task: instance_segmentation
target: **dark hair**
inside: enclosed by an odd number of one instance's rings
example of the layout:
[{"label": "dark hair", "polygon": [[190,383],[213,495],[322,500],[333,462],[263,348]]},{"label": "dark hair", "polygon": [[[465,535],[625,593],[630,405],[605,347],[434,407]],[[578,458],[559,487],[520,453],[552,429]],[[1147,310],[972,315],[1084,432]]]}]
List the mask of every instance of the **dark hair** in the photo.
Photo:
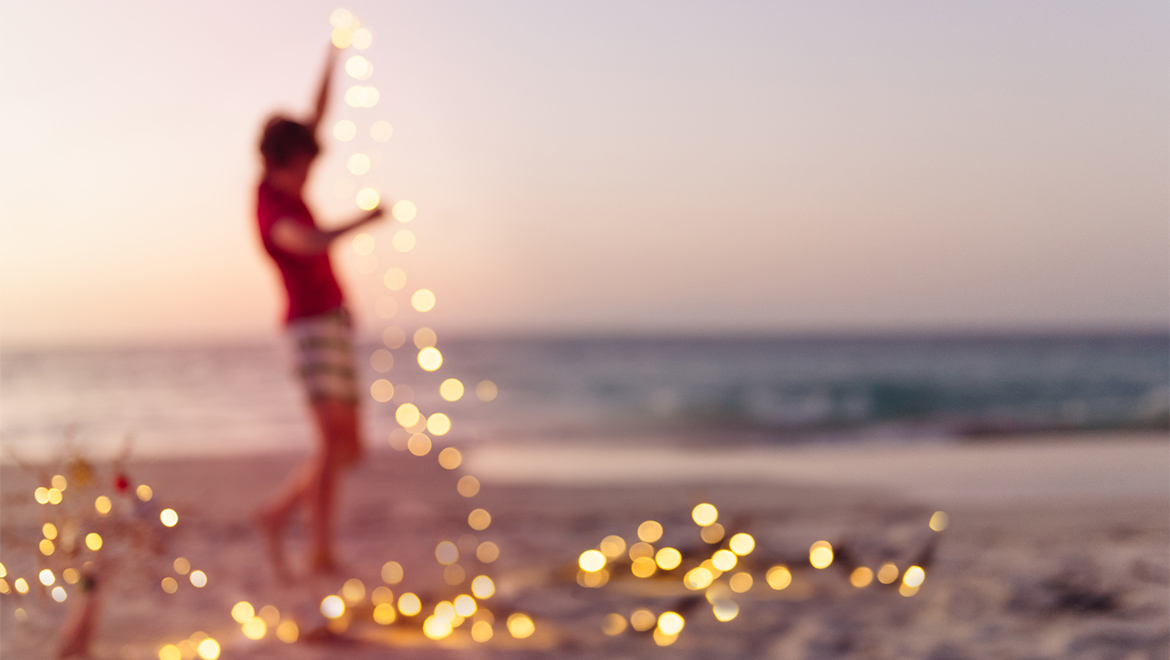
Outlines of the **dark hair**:
[{"label": "dark hair", "polygon": [[320,150],[312,130],[307,126],[283,116],[273,116],[265,126],[260,143],[260,152],[264,158],[266,167],[279,167],[287,164],[297,155],[316,156]]}]

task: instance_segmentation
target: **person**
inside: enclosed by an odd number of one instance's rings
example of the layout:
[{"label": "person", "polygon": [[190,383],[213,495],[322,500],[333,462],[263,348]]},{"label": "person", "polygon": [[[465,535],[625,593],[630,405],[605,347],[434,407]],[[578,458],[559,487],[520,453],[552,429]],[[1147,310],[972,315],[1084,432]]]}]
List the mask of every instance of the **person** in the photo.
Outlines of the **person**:
[{"label": "person", "polygon": [[306,392],[319,441],[316,452],[293,471],[271,499],[258,510],[255,517],[275,573],[284,581],[292,579],[283,551],[283,531],[290,517],[299,507],[307,514],[309,533],[309,570],[315,574],[336,570],[332,531],[336,496],[344,471],[362,458],[351,320],[328,254],[329,247],[340,236],[384,216],[380,206],[334,229],[321,229],[303,199],[303,191],[312,165],[320,150],[316,135],[327,108],[330,84],[338,50],[331,47],[312,116],[304,123],[279,115],[268,120],[259,143],[264,167],[257,194],[256,214],[262,245],[279,272],[287,295],[286,330],[302,384]]}]

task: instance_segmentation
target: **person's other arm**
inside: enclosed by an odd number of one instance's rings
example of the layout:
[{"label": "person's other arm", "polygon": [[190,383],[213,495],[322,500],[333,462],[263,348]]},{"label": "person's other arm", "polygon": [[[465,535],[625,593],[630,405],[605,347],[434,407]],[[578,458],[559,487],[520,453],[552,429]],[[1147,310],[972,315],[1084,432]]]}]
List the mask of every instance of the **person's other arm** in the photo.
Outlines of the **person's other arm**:
[{"label": "person's other arm", "polygon": [[290,218],[280,218],[273,226],[271,234],[273,242],[282,250],[300,256],[315,256],[326,252],[333,241],[348,232],[381,218],[385,214],[381,207],[372,210],[356,219],[330,230],[324,230],[299,223]]},{"label": "person's other arm", "polygon": [[328,100],[332,77],[336,60],[340,51],[330,43],[329,51],[324,71],[318,91],[314,108],[314,113],[310,118],[307,125],[316,135],[317,128],[323,119],[328,105]]}]

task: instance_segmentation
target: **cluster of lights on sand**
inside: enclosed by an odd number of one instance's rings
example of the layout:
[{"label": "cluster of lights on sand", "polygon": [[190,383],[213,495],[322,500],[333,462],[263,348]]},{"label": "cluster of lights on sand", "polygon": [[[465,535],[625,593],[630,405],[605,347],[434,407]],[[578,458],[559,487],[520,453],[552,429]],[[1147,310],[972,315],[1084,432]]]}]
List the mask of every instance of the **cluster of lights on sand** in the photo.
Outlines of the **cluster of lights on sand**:
[{"label": "cluster of lights on sand", "polygon": [[[701,503],[693,508],[691,517],[698,529],[703,549],[686,552],[660,543],[665,530],[659,522],[650,519],[638,525],[636,541],[630,542],[618,535],[606,536],[598,546],[580,553],[577,565],[577,581],[584,588],[601,588],[616,578],[679,580],[686,591],[703,593],[715,620],[725,623],[734,620],[741,612],[736,597],[766,587],[774,591],[784,591],[794,584],[796,573],[808,567],[815,570],[827,569],[836,562],[844,567],[851,585],[859,589],[869,587],[875,580],[882,585],[895,586],[902,596],[911,597],[919,591],[926,577],[925,567],[915,564],[902,569],[892,560],[875,567],[861,565],[849,556],[835,555],[833,543],[820,539],[809,546],[807,562],[772,563],[753,561],[752,556],[757,549],[756,540],[746,532],[731,534],[718,522],[719,512],[711,503]],[[676,642],[686,623],[683,613],[669,610],[659,612],[643,607],[626,614],[612,611],[602,621],[602,632],[613,637],[630,630],[640,633],[650,632],[656,644],[666,647]],[[929,528],[936,533],[947,528],[948,518],[944,512],[938,510],[929,518]],[[764,567],[762,584],[752,570]],[[661,588],[654,593],[666,593]]]},{"label": "cluster of lights on sand", "polygon": [[[153,489],[147,483],[134,486],[122,467],[125,455],[114,461],[106,487],[101,487],[96,468],[82,456],[74,455],[64,462],[62,473],[41,476],[43,484],[33,491],[33,499],[41,508],[41,534],[28,577],[10,574],[8,566],[0,562],[0,593],[21,599],[13,614],[19,622],[28,622],[33,604],[44,602],[44,598],[27,599],[39,591],[47,595],[53,604],[73,605],[75,621],[91,618],[97,609],[86,601],[96,598],[97,584],[105,582],[120,569],[148,567],[148,572],[157,576],[156,558],[163,545],[161,534],[179,523],[179,515],[174,509],[157,506]],[[167,594],[179,592],[182,582],[189,582],[192,588],[203,588],[209,583],[205,571],[192,568],[190,561],[182,556],[170,562],[158,587]],[[218,642],[201,632],[190,640],[191,653],[175,657],[213,659],[219,656]],[[70,630],[68,621],[62,632],[63,641],[85,649],[92,626],[76,625]]]}]

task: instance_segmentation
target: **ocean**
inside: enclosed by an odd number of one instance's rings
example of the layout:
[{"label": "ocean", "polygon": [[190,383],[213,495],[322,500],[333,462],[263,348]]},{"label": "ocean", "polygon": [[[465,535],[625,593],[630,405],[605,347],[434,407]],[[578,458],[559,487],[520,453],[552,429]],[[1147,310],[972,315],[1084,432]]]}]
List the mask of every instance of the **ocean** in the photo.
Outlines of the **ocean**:
[{"label": "ocean", "polygon": [[[395,385],[394,399],[381,404],[368,397],[362,411],[371,446],[386,446],[397,428],[394,413],[399,404],[413,401],[426,416],[439,411],[451,417],[451,432],[436,442],[646,441],[689,444],[973,441],[982,437],[1042,433],[1141,429],[1170,430],[1170,334],[1117,334],[984,334],[923,336],[627,337],[505,337],[438,341],[444,364],[436,373],[420,369],[412,343],[393,351],[395,364],[383,374],[375,371],[368,358],[380,345],[363,345],[359,351],[363,388],[382,377]],[[254,344],[75,350],[6,351],[0,354],[0,444],[4,460],[54,458],[75,450],[97,459],[112,457],[129,445],[134,456],[168,457],[307,450],[313,443],[305,407],[279,344]],[[460,379],[467,393],[453,403],[440,398],[437,386],[446,378]],[[477,384],[493,382],[499,395],[485,402],[475,395]]]}]

